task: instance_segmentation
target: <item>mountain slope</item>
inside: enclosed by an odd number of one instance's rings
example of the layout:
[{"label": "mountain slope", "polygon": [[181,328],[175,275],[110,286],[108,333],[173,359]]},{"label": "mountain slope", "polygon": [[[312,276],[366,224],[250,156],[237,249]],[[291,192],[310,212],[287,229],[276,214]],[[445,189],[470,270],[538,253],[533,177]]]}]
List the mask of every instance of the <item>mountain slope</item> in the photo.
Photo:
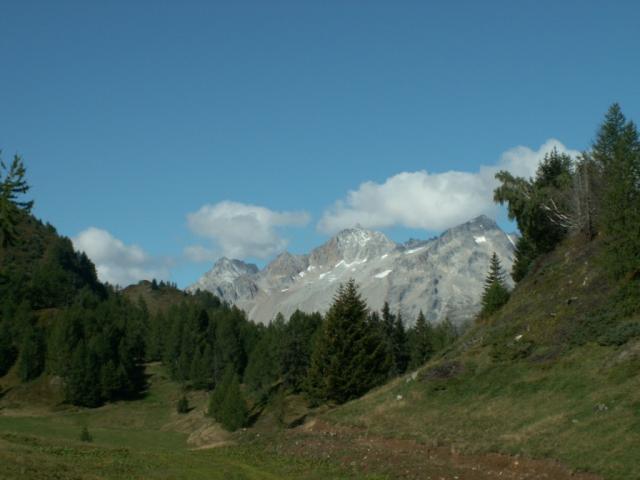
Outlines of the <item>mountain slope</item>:
[{"label": "mountain slope", "polygon": [[609,280],[603,271],[600,242],[584,243],[575,238],[566,241],[560,248],[536,262],[533,271],[517,286],[506,306],[484,323],[474,327],[449,351],[435,359],[420,370],[393,382],[331,412],[324,418],[334,423],[356,426],[374,434],[416,439],[420,443],[451,446],[452,450],[464,452],[500,452],[536,458],[554,458],[578,470],[595,472],[613,480],[640,478],[640,365],[640,299],[638,279],[627,279],[619,283]]},{"label": "mountain slope", "polygon": [[219,261],[187,291],[207,290],[247,311],[250,318],[262,322],[270,322],[279,311],[287,317],[297,309],[308,312],[328,310],[338,285],[354,277],[371,310],[379,310],[386,300],[394,311],[401,311],[406,323],[412,323],[421,309],[430,321],[437,322],[447,318],[458,324],[469,319],[478,311],[483,282],[491,254],[496,251],[505,269],[510,269],[513,259],[513,244],[511,238],[485,215],[446,231],[435,239],[396,244],[381,233],[367,230],[358,227],[344,230],[307,255],[293,255],[285,251],[260,272],[255,266],[224,258]]}]

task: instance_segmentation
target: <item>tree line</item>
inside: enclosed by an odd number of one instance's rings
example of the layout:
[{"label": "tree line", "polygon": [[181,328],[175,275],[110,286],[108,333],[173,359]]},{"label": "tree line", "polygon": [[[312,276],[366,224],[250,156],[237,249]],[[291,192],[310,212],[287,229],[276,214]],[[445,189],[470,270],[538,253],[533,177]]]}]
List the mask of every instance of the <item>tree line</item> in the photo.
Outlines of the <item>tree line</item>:
[{"label": "tree line", "polygon": [[[432,326],[421,311],[410,329],[399,312],[392,312],[387,303],[380,312],[370,311],[352,280],[340,286],[327,314],[296,312],[287,319],[280,315],[268,325],[252,323],[241,310],[224,303],[209,293],[197,292],[180,303],[152,315],[143,301],[129,302],[119,290],[99,282],[93,265],[86,255],[74,251],[70,241],[30,215],[33,202],[23,199],[29,189],[22,160],[16,156],[10,166],[0,165],[0,377],[15,365],[18,378],[28,382],[45,372],[62,377],[68,403],[92,407],[121,398],[132,398],[145,392],[144,361],[163,361],[171,377],[188,388],[211,390],[209,413],[231,430],[248,423],[247,397],[254,403],[267,402],[278,392],[303,393],[315,404],[345,402],[390,379],[422,364],[453,343],[460,332],[448,321]],[[582,235],[587,241],[602,238],[606,263],[612,277],[637,283],[640,273],[640,142],[635,124],[627,120],[616,103],[608,111],[590,150],[574,159],[556,150],[547,153],[533,178],[516,177],[505,171],[496,174],[500,184],[493,194],[496,202],[507,205],[509,217],[516,221],[521,235],[517,242],[512,277],[517,283],[529,273],[539,256],[554,249],[568,234]],[[489,316],[509,299],[499,261],[494,254],[486,280],[480,316]],[[175,285],[152,282],[152,290],[160,292]]]},{"label": "tree line", "polygon": [[203,303],[183,302],[152,319],[148,342],[148,360],[162,360],[172,378],[188,388],[212,390],[208,413],[233,430],[247,422],[247,400],[254,404],[264,404],[281,392],[305,394],[313,404],[329,402],[341,403],[359,396],[371,388],[424,363],[433,355],[453,343],[459,334],[458,329],[448,320],[436,325],[429,323],[421,311],[413,327],[407,329],[400,314],[393,314],[386,302],[381,312],[370,312],[352,280],[339,287],[331,307],[325,315],[296,311],[286,320],[280,313],[268,326],[247,320],[244,312],[221,302],[211,294],[200,292],[196,294],[207,300]]},{"label": "tree line", "polygon": [[627,119],[617,103],[610,107],[596,133],[595,139],[590,149],[573,158],[554,149],[546,154],[533,178],[516,177],[506,171],[499,172],[496,176],[500,183],[494,192],[494,201],[507,205],[509,218],[516,221],[521,235],[516,243],[516,256],[511,277],[517,282],[524,278],[538,257],[552,250],[569,234],[580,234],[589,242],[597,237],[602,238],[605,254],[604,262],[613,278],[621,278],[626,275],[637,276],[640,268],[640,140],[635,123]]}]

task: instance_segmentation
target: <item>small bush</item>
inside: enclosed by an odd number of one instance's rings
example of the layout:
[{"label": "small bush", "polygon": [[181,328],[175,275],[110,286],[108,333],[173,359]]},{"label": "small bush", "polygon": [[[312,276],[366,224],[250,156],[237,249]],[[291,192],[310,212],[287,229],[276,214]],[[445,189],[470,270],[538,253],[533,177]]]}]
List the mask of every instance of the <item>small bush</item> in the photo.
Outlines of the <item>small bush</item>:
[{"label": "small bush", "polygon": [[188,400],[185,395],[181,395],[183,396],[178,400],[176,407],[177,413],[181,414],[185,414],[189,412],[189,405]]},{"label": "small bush", "polygon": [[84,426],[81,431],[80,436],[80,440],[83,442],[90,442],[94,441],[92,436],[88,430],[87,426]]},{"label": "small bush", "polygon": [[629,323],[624,323],[613,326],[598,339],[598,343],[605,346],[619,346],[624,344],[633,338],[640,337],[640,322],[631,322]]}]

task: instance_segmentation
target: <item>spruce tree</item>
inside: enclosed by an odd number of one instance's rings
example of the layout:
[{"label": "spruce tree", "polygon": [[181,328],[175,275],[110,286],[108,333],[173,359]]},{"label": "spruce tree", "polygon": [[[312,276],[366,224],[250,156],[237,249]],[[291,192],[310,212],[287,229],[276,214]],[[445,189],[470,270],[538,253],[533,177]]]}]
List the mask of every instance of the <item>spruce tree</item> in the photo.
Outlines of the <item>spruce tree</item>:
[{"label": "spruce tree", "polygon": [[177,413],[181,414],[185,414],[189,412],[189,405],[188,400],[185,394],[183,394],[178,401],[176,405],[176,409]]},{"label": "spruce tree", "polygon": [[409,352],[407,335],[400,312],[398,312],[395,319],[392,337],[392,342],[394,367],[394,375],[402,375],[407,369],[409,361]]},{"label": "spruce tree", "polygon": [[83,442],[89,442],[89,443],[93,441],[93,437],[90,433],[86,425],[82,428],[79,439]]},{"label": "spruce tree", "polygon": [[604,233],[608,267],[614,276],[620,276],[628,272],[637,272],[640,267],[640,138],[635,124],[626,119],[617,103],[610,107],[600,128],[590,154],[592,160],[599,167],[603,180],[600,184],[600,212],[598,219]]},{"label": "spruce tree", "polygon": [[13,337],[9,326],[9,322],[5,320],[0,320],[0,377],[4,376],[14,364],[17,357],[17,350],[13,343]]},{"label": "spruce tree", "polygon": [[309,314],[297,310],[291,316],[285,330],[282,344],[281,367],[283,380],[286,387],[296,392],[302,390],[307,374],[309,367],[311,354],[316,336],[322,323],[322,317],[319,313]]},{"label": "spruce tree", "polygon": [[225,391],[225,396],[220,408],[220,411],[216,418],[228,431],[234,431],[245,426],[248,419],[248,410],[246,404],[246,400],[240,388],[238,375],[234,373],[230,382]]},{"label": "spruce tree", "polygon": [[481,317],[485,317],[490,315],[502,307],[508,300],[510,295],[505,285],[505,277],[497,254],[494,252],[490,260],[489,270],[484,283],[484,292],[482,298],[482,302]]},{"label": "spruce tree", "polygon": [[45,347],[41,331],[36,327],[29,326],[25,332],[20,347],[20,354],[18,366],[18,371],[20,379],[24,382],[31,380],[39,376],[44,369]]},{"label": "spruce tree", "polygon": [[459,336],[458,330],[448,317],[447,317],[433,328],[433,338],[434,352],[441,351],[447,348],[454,343]]},{"label": "spruce tree", "polygon": [[349,280],[346,284],[340,285],[332,305],[326,315],[322,332],[319,337],[312,356],[307,389],[310,398],[317,403],[327,401],[342,403],[361,395],[384,380],[390,367],[385,341],[377,330],[370,328],[366,304],[361,298],[354,280]]},{"label": "spruce tree", "polygon": [[410,352],[410,368],[416,368],[424,364],[432,355],[434,350],[433,337],[433,330],[431,326],[427,321],[422,310],[420,310],[415,326],[410,332],[410,343],[411,347]]},{"label": "spruce tree", "polygon": [[233,380],[235,373],[234,369],[232,365],[227,365],[223,375],[221,381],[217,383],[214,390],[210,396],[207,414],[217,420],[221,417],[220,416],[227,391]]},{"label": "spruce tree", "polygon": [[30,187],[25,179],[26,171],[21,158],[17,155],[15,155],[11,164],[8,168],[0,159],[0,245],[6,246],[15,242],[16,238],[16,226],[21,215],[25,213],[29,213],[33,205],[33,201],[27,201],[19,200],[20,196],[24,195],[29,191]]}]

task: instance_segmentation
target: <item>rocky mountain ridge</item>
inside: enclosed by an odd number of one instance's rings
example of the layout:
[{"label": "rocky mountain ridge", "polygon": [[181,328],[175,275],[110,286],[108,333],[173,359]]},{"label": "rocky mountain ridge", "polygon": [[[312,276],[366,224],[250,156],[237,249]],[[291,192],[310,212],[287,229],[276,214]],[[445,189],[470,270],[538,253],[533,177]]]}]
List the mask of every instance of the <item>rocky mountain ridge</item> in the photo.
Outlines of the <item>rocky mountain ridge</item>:
[{"label": "rocky mountain ridge", "polygon": [[284,251],[261,271],[253,264],[225,258],[218,260],[211,269],[187,290],[207,290],[246,311],[252,320],[269,323],[280,311],[286,318],[296,310],[325,312],[330,305],[338,285],[350,278],[355,278],[370,308],[378,311],[387,300],[393,311],[400,311],[406,324],[412,324],[421,309],[432,323],[448,318],[457,324],[472,318],[479,308],[483,285],[491,254],[496,251],[506,271],[510,271],[513,260],[514,245],[511,237],[499,228],[496,222],[485,216],[480,216],[444,232],[438,237],[427,240],[411,240],[403,244],[394,243],[382,233],[357,227],[344,230],[306,255],[295,255]]}]

